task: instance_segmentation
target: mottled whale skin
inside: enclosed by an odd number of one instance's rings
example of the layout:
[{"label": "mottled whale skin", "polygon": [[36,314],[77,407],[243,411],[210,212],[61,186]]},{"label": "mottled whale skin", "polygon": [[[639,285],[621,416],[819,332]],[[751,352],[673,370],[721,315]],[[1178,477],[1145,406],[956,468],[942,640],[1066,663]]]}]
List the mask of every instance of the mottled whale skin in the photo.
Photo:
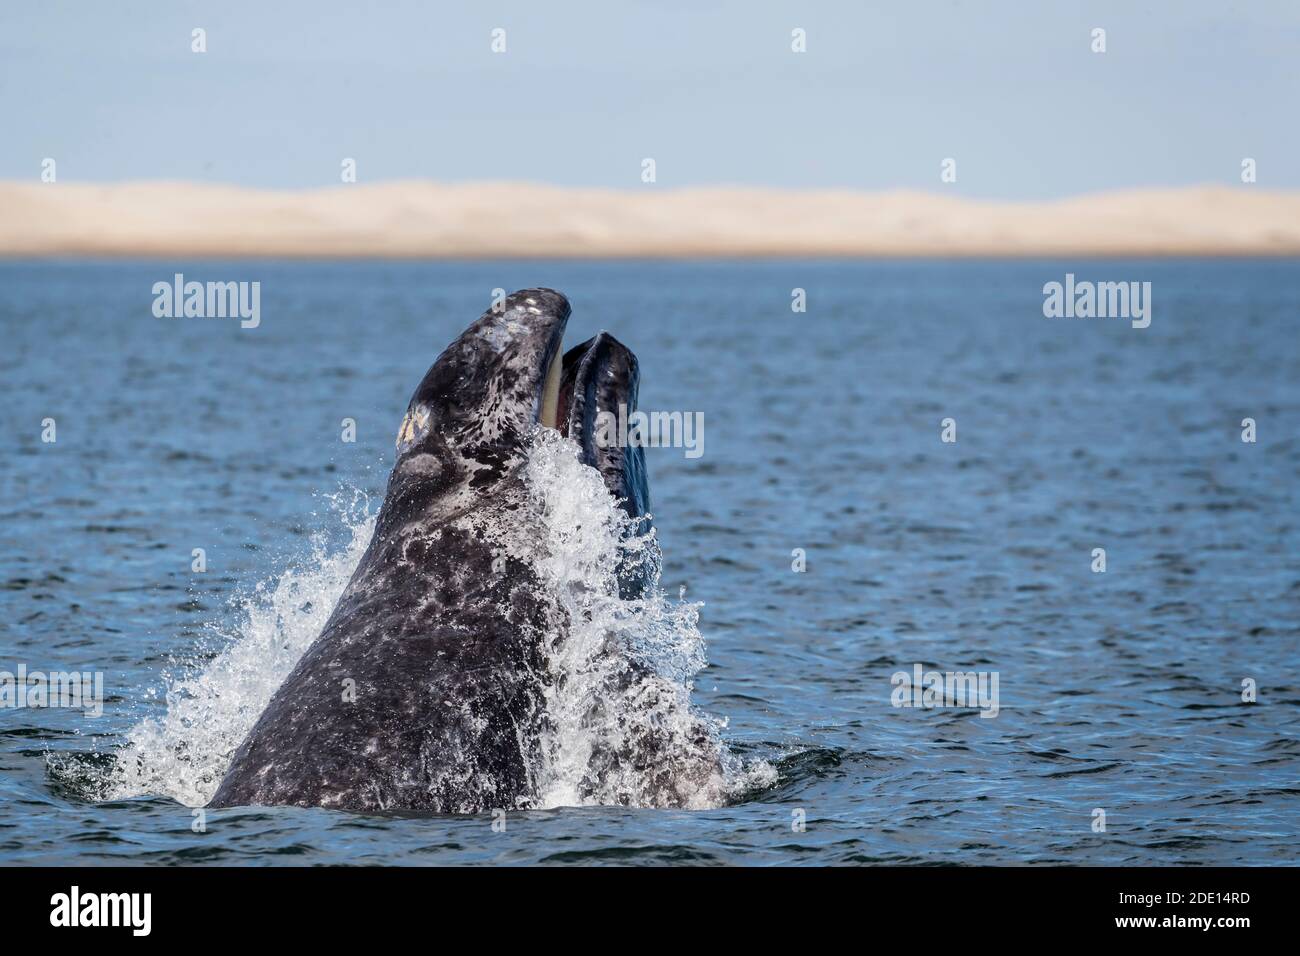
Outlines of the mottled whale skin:
[{"label": "mottled whale skin", "polygon": [[[234,757],[209,806],[290,805],[362,810],[468,813],[528,806],[533,795],[547,675],[542,647],[566,624],[540,595],[536,572],[502,545],[528,502],[523,475],[530,435],[538,423],[547,373],[559,350],[570,307],[564,296],[548,288],[518,291],[477,320],[439,356],[415,390],[399,433],[397,457],[372,540],[322,632],[273,697]],[[649,504],[642,449],[600,449],[591,438],[597,413],[635,407],[638,371],[635,356],[605,332],[566,354],[561,375],[559,422],[631,516],[644,519]],[[621,587],[634,594],[640,584],[631,573]]]}]

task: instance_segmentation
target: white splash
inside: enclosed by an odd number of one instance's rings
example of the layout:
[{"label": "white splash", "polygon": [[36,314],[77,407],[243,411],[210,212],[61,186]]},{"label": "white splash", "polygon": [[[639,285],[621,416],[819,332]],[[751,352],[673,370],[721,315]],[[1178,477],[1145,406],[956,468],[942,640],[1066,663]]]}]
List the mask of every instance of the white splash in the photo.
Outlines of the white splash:
[{"label": "white splash", "polygon": [[[528,487],[541,528],[541,551],[534,564],[569,624],[550,644],[547,713],[540,766],[535,774],[538,807],[583,805],[674,806],[698,809],[720,806],[741,791],[773,782],[776,772],[760,761],[745,769],[721,739],[722,724],[691,707],[692,678],[706,665],[704,642],[697,625],[700,604],[668,599],[659,587],[659,553],[654,534],[635,536],[636,523],[616,506],[597,471],[580,463],[577,445],[544,428],[536,436],[527,471]],[[617,574],[620,560],[646,569],[650,584],[640,600],[619,599]]]},{"label": "white splash", "polygon": [[148,794],[166,795],[190,807],[203,806],[209,801],[224,776],[234,752],[307,648],[319,635],[373,535],[375,520],[362,496],[353,495],[349,504],[330,499],[352,536],[346,546],[331,553],[321,534],[313,538],[311,555],[270,582],[262,582],[241,603],[234,641],[216,632],[225,647],[208,663],[182,663],[178,674],[169,677],[166,692],[167,713],[161,718],[146,718],[129,731],[106,787],[105,798],[117,799]]}]

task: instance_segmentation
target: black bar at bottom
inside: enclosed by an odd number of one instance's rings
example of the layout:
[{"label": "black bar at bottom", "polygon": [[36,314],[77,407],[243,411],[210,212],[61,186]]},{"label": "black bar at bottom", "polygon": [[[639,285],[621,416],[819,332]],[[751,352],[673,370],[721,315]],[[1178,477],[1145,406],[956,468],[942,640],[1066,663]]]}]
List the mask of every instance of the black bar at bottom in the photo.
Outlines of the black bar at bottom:
[{"label": "black bar at bottom", "polygon": [[1054,932],[1064,939],[1101,935],[1147,939],[1193,935],[1228,943],[1254,930],[1289,926],[1285,908],[1294,889],[1295,869],[1037,869],[1025,868],[775,869],[462,869],[10,868],[3,870],[6,936],[13,941],[36,935],[114,936],[128,942],[150,939],[195,939],[218,943],[244,940],[342,943],[350,939],[369,942],[393,929],[475,926],[552,940],[563,926],[584,936],[606,922],[612,931],[670,935],[695,930],[766,934],[771,925],[792,921],[851,927],[855,933],[933,934],[953,941],[971,931],[992,929]]}]

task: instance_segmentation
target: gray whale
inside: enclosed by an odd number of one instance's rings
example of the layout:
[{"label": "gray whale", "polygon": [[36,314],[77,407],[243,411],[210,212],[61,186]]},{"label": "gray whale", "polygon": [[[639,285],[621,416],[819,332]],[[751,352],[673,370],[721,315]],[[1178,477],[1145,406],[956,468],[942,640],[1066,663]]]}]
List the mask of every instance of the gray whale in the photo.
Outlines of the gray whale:
[{"label": "gray whale", "polygon": [[[518,291],[480,317],[438,357],[414,392],[398,435],[397,456],[371,542],[321,633],[288,676],[236,752],[209,806],[288,805],[347,809],[470,813],[527,806],[535,792],[538,749],[546,718],[542,697],[548,679],[541,649],[566,623],[546,599],[532,568],[501,543],[527,502],[522,476],[530,434],[541,424],[557,427],[580,446],[583,462],[598,470],[628,516],[648,523],[648,486],[641,448],[599,448],[593,437],[597,413],[636,406],[639,372],[633,353],[605,332],[562,355],[560,342],[571,308],[563,294],[541,288]],[[619,594],[636,595],[644,583],[644,567],[620,571]]]}]

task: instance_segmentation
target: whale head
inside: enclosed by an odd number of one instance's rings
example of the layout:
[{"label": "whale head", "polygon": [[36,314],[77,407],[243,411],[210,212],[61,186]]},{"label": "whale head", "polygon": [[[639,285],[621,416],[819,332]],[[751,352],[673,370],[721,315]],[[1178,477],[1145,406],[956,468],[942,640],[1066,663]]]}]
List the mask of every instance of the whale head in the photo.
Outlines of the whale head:
[{"label": "whale head", "polygon": [[463,510],[518,472],[527,459],[529,437],[538,425],[557,429],[578,444],[583,462],[599,470],[610,491],[632,517],[645,515],[649,503],[642,449],[605,447],[597,439],[597,418],[602,411],[617,416],[621,404],[626,414],[635,410],[640,373],[635,355],[606,331],[564,353],[561,340],[571,311],[567,298],[555,290],[540,288],[514,292],[475,321],[441,353],[415,389],[396,437],[397,457],[379,526]]},{"label": "whale head", "polygon": [[495,453],[518,446],[538,421],[555,427],[553,407],[544,409],[548,391],[553,394],[558,385],[557,357],[571,307],[563,295],[548,289],[530,289],[510,294],[500,306],[488,310],[443,351],[416,387],[397,437],[398,459],[446,447],[455,449],[464,457],[490,460]]}]

